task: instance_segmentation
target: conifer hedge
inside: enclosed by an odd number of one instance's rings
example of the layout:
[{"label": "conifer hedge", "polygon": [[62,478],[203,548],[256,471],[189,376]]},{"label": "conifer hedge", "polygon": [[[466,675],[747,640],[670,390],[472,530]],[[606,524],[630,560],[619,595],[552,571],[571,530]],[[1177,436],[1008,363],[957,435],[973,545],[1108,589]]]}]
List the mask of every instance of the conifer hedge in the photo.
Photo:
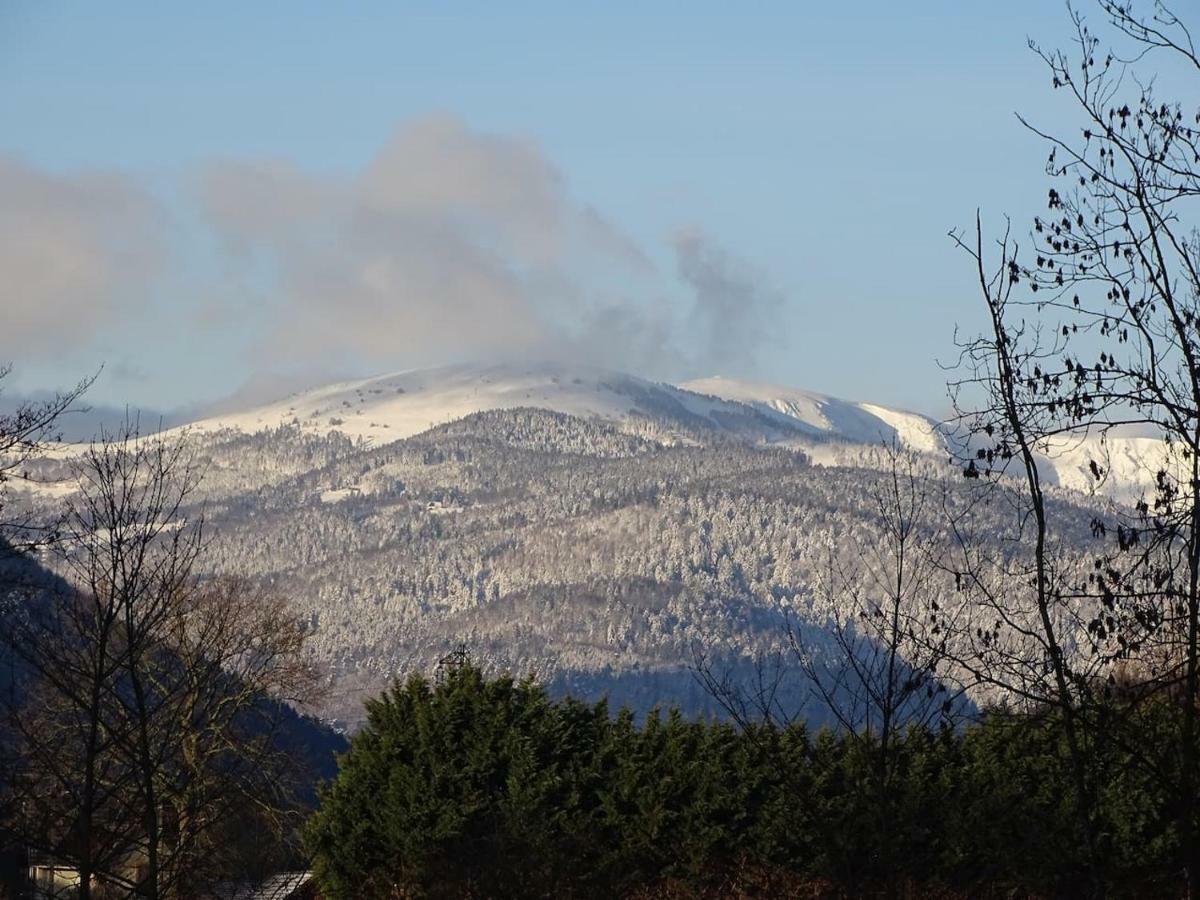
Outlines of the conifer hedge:
[{"label": "conifer hedge", "polygon": [[[966,730],[910,731],[899,745],[898,776],[880,785],[870,743],[798,726],[737,729],[724,722],[689,721],[674,711],[644,717],[568,699],[552,701],[535,682],[490,677],[467,665],[436,684],[414,676],[368,704],[368,723],[354,738],[305,833],[323,895],[331,899],[415,897],[566,898],[744,896],[887,896],[1071,896],[1084,886],[1084,849],[1076,838],[1061,732],[1052,717],[993,710]],[[1176,838],[1158,813],[1171,801],[1134,776],[1115,746],[1096,756],[1107,786],[1101,813],[1108,881],[1114,896],[1149,896],[1175,877]]]}]

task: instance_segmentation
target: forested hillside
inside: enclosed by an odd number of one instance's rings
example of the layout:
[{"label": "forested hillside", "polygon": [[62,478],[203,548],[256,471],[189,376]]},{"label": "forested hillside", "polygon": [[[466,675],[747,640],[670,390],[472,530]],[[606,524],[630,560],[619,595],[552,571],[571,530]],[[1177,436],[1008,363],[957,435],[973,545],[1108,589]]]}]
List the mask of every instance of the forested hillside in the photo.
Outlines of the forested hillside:
[{"label": "forested hillside", "polygon": [[[603,694],[639,709],[676,703],[689,712],[720,711],[691,671],[700,650],[712,665],[749,679],[757,663],[787,648],[787,624],[797,625],[819,653],[827,642],[828,625],[853,614],[820,591],[834,562],[845,562],[879,539],[875,491],[882,473],[876,468],[812,465],[802,451],[748,441],[711,428],[684,435],[650,419],[629,427],[532,408],[481,412],[404,440],[376,447],[335,432],[319,436],[288,425],[252,434],[231,430],[192,436],[206,473],[201,488],[211,542],[206,558],[214,571],[243,573],[272,585],[317,627],[313,645],[336,683],[326,712],[354,724],[363,691],[375,691],[396,673],[432,670],[440,657],[462,642],[485,665],[545,679],[556,690],[593,698]],[[962,512],[971,507],[975,529],[1000,541],[1016,524],[999,493],[982,506],[958,471],[929,456],[924,478]],[[826,716],[801,679],[788,677],[780,688],[788,705],[820,721]],[[1071,543],[1092,539],[1082,507]],[[49,462],[43,472],[52,478],[65,463]],[[947,576],[936,590],[954,591]]]}]

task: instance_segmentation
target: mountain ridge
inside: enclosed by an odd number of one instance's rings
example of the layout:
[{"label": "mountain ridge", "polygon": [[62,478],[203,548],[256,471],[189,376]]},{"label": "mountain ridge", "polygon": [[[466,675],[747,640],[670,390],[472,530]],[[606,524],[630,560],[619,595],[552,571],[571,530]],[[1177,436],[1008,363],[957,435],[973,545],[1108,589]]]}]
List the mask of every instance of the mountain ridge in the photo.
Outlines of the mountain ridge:
[{"label": "mountain ridge", "polygon": [[179,427],[203,432],[229,428],[249,432],[290,424],[318,434],[334,430],[378,444],[402,439],[481,411],[530,407],[635,426],[654,415],[770,442],[807,439],[865,444],[894,438],[920,452],[939,452],[946,449],[932,417],[871,403],[858,403],[785,386],[716,377],[671,384],[600,367],[541,362],[518,364],[460,365],[404,370],[358,380],[338,382],[294,393],[281,400],[241,411],[204,418]]},{"label": "mountain ridge", "polygon": [[[209,528],[204,574],[238,573],[281,593],[314,631],[312,648],[334,687],[324,713],[352,724],[361,713],[360,701],[406,671],[431,671],[446,650],[465,642],[491,669],[538,675],[560,690],[646,708],[677,703],[694,713],[720,713],[692,676],[697,646],[752,680],[756,660],[786,648],[786,625],[794,622],[816,646],[828,642],[829,611],[821,598],[830,555],[876,542],[878,511],[871,494],[881,475],[868,464],[875,430],[930,420],[792,389],[789,408],[773,391],[722,382],[703,386],[751,401],[732,400],[614,373],[562,366],[468,367],[403,373],[307,391],[236,421],[213,420],[189,433],[204,478],[194,499]],[[944,482],[951,501],[962,506],[974,485],[943,465],[921,467],[921,477]],[[42,477],[67,483],[72,466],[59,458],[39,461]],[[984,533],[1001,532],[1009,506],[999,502],[979,527]],[[1091,510],[1079,505],[1071,540],[1088,541]],[[797,682],[786,694],[795,708],[811,705],[807,690]],[[56,495],[27,497],[50,517],[59,507]],[[814,456],[825,451],[844,460],[814,466]],[[362,424],[358,438],[346,435],[346,422]],[[450,420],[427,427],[429,415]]]},{"label": "mountain ridge", "polygon": [[[944,463],[965,458],[965,438],[952,426],[925,414],[867,401],[851,401],[800,388],[757,381],[715,376],[671,384],[596,366],[543,361],[519,363],[463,364],[403,370],[363,379],[340,381],[293,393],[280,400],[172,426],[167,433],[208,434],[228,430],[249,434],[289,426],[315,438],[337,433],[367,446],[383,446],[483,412],[530,408],[611,423],[621,431],[670,444],[733,439],[755,444],[780,445],[803,452],[812,463],[829,466],[870,466],[880,444],[895,444]],[[1058,437],[1039,454],[1044,483],[1129,504],[1153,491],[1158,470],[1174,468],[1179,462],[1159,438],[1111,433]],[[67,491],[66,484],[45,483],[26,487],[43,494]],[[58,458],[74,455],[72,444],[55,447],[51,455]],[[1105,475],[1097,480],[1092,463],[1096,462]]]}]

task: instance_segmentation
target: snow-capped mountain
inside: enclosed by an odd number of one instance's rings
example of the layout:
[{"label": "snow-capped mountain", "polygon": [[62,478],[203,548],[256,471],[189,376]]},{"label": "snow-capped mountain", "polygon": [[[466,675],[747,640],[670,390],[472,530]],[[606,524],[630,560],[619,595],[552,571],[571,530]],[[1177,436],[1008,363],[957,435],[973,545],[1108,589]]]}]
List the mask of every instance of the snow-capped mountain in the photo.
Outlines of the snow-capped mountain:
[{"label": "snow-capped mountain", "polygon": [[[397,673],[432,666],[447,649],[464,640],[491,665],[544,678],[560,689],[647,707],[675,701],[691,711],[715,711],[689,671],[696,646],[713,648],[732,669],[751,673],[757,656],[779,646],[786,622],[799,622],[819,643],[831,613],[812,604],[831,555],[869,542],[877,526],[868,449],[890,439],[944,461],[952,444],[933,420],[918,414],[776,386],[712,378],[675,386],[590,367],[539,363],[448,367],[399,373],[303,391],[279,402],[186,425],[205,475],[199,495],[213,538],[204,558],[207,571],[244,574],[282,593],[315,631],[314,652],[327,665],[336,690],[328,711],[353,718],[362,692],[373,693]],[[39,462],[31,491],[13,491],[13,498],[54,515],[72,480],[69,447]],[[1056,458],[1062,475],[1083,479],[1091,446],[1063,448]],[[1091,501],[1080,497],[1070,540],[1090,540]],[[1117,454],[1121,477],[1141,471],[1135,449]],[[1004,528],[1007,503],[990,520],[979,526],[986,535]],[[966,493],[975,485],[947,470],[949,490]],[[793,701],[809,702],[799,687]]]},{"label": "snow-capped mountain", "polygon": [[670,424],[728,430],[774,431],[782,437],[795,429],[781,420],[773,430],[771,418],[754,414],[742,405],[617,372],[583,366],[539,363],[523,365],[455,366],[399,372],[356,381],[338,383],[294,394],[287,399],[240,413],[202,420],[188,427],[203,431],[231,428],[249,433],[282,425],[294,425],[309,433],[338,432],[378,444],[405,438],[479,412],[519,408],[538,408],[584,418],[635,424],[655,419]]},{"label": "snow-capped mountain", "polygon": [[552,363],[477,366],[462,365],[401,372],[333,384],[294,394],[286,399],[240,412],[203,419],[187,427],[202,432],[228,428],[248,433],[290,424],[310,433],[339,432],[377,445],[405,438],[479,412],[519,408],[535,408],[617,424],[638,432],[653,423],[658,431],[706,429],[767,442],[816,440],[868,446],[893,440],[920,452],[943,454],[946,444],[934,421],[921,415],[865,403],[854,403],[793,388],[721,378],[702,379],[677,386],[593,367]]},{"label": "snow-capped mountain", "polygon": [[[481,412],[533,408],[615,424],[625,431],[670,441],[701,442],[708,436],[734,437],[757,443],[782,443],[804,452],[814,464],[859,466],[869,463],[871,449],[890,442],[943,461],[962,452],[953,431],[927,415],[866,402],[850,401],[793,387],[721,377],[704,378],[672,385],[595,367],[544,362],[522,364],[461,365],[406,371],[323,386],[245,411],[200,420],[186,427],[199,433],[231,429],[248,434],[288,425],[315,436],[337,432],[378,447]],[[1101,441],[1096,435],[1058,440],[1041,454],[1044,481],[1084,493],[1097,493],[1129,502],[1151,487],[1165,451],[1160,441],[1151,438],[1110,436]],[[1095,460],[1109,475],[1098,483],[1089,464]]]},{"label": "snow-capped mountain", "polygon": [[[227,431],[253,434],[285,426],[314,437],[337,434],[376,448],[479,413],[518,409],[538,409],[613,425],[623,432],[668,443],[701,444],[715,440],[734,439],[801,450],[812,463],[828,466],[871,466],[879,445],[892,442],[941,462],[964,454],[960,438],[951,428],[926,415],[867,402],[850,401],[789,386],[720,377],[703,378],[673,385],[596,367],[547,362],[459,365],[406,371],[332,384],[293,394],[277,402],[202,419],[180,427],[198,435]],[[1158,470],[1178,468],[1164,443],[1154,437],[1092,434],[1060,439],[1040,450],[1043,482],[1130,503],[1153,489]],[[42,494],[70,492],[68,483],[16,484]],[[63,444],[52,453],[59,458],[72,456],[72,447]],[[1093,462],[1106,474],[1096,479]]]}]

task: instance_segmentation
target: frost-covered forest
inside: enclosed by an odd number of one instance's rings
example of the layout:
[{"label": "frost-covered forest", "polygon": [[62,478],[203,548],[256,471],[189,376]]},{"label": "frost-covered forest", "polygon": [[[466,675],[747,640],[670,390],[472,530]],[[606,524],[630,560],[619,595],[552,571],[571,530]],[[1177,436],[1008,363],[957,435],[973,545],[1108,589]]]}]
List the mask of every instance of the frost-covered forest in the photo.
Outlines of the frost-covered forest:
[{"label": "frost-covered forest", "polygon": [[[462,642],[486,666],[545,679],[554,689],[646,708],[677,703],[690,712],[716,712],[713,699],[691,672],[698,652],[728,671],[749,677],[756,663],[785,649],[787,624],[801,628],[820,649],[827,625],[852,613],[816,589],[833,563],[876,541],[878,512],[872,490],[881,473],[867,466],[814,466],[803,451],[764,444],[642,420],[625,425],[525,408],[479,413],[404,440],[373,448],[334,431],[318,436],[291,425],[250,434],[232,430],[194,435],[191,440],[205,473],[201,491],[210,542],[204,557],[212,572],[246,574],[281,592],[316,628],[313,646],[335,681],[326,712],[355,725],[364,693],[376,692],[393,674],[433,670],[439,658]],[[928,458],[926,477],[962,509],[975,501],[969,485],[943,460]],[[975,528],[998,536],[1013,529],[1012,512],[994,498],[975,518]],[[799,680],[781,686],[789,704],[820,721],[824,714]],[[40,477],[62,477],[66,462],[42,462]],[[1088,539],[1086,510],[1080,509],[1074,543]]]}]

